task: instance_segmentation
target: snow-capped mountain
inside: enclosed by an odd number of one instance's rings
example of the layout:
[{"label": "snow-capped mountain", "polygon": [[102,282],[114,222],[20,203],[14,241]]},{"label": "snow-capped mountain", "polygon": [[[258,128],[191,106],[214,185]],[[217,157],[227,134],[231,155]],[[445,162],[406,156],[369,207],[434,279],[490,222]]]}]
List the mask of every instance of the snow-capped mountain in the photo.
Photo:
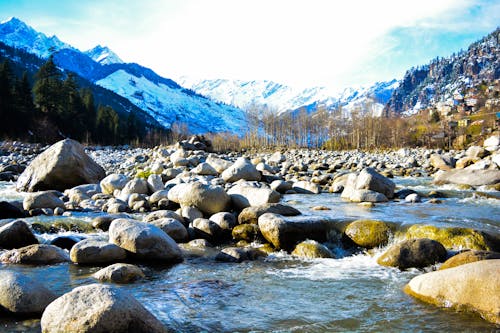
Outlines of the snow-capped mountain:
[{"label": "snow-capped mountain", "polygon": [[56,36],[48,37],[42,33],[36,31],[17,18],[12,18],[0,24],[0,40],[9,46],[19,48],[45,59],[52,55],[56,63],[60,68],[74,72],[93,83],[110,90],[124,97],[156,119],[159,123],[169,129],[173,124],[186,125],[192,133],[221,132],[227,131],[237,133],[241,132],[245,125],[244,112],[238,108],[213,101],[190,90],[185,89],[172,80],[160,76],[150,69],[131,63],[124,64],[109,48],[99,46],[84,53],[66,43],[61,42]]},{"label": "snow-capped mountain", "polygon": [[363,86],[347,88],[340,91],[331,89],[327,87],[316,87],[300,89],[271,81],[249,81],[218,79],[212,80],[198,80],[187,77],[181,77],[177,79],[180,84],[214,100],[248,110],[254,107],[265,108],[279,114],[290,112],[305,108],[310,112],[323,108],[330,110],[342,106],[345,111],[350,111],[357,108],[365,109],[367,105],[373,115],[380,115],[385,104],[398,84],[397,80],[377,83],[372,86]]},{"label": "snow-capped mountain", "polygon": [[106,65],[116,63],[123,63],[123,62],[116,53],[115,53],[107,47],[105,46],[97,45],[97,46],[91,49],[84,52],[87,55],[95,61],[103,65]]},{"label": "snow-capped mountain", "polygon": [[0,23],[0,40],[12,47],[23,49],[28,52],[36,55],[42,58],[47,58],[54,52],[67,48],[72,48],[71,46],[60,41],[56,36],[48,37],[44,34],[38,32],[20,20],[14,17],[13,17]]}]

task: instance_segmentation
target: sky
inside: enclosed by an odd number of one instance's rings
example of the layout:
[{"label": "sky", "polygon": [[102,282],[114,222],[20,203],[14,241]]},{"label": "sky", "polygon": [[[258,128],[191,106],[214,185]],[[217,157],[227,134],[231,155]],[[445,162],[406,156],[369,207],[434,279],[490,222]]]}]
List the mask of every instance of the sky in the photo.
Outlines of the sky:
[{"label": "sky", "polygon": [[204,79],[270,80],[298,87],[326,86],[337,89],[402,78],[406,70],[414,66],[424,65],[437,56],[449,56],[494,30],[500,24],[500,0],[420,0],[416,1],[394,0],[126,0],[0,0],[0,21],[14,16],[49,36],[57,35],[59,39],[83,51],[98,45],[108,46],[126,62],[135,62],[152,69],[160,75],[173,79],[183,76]]}]

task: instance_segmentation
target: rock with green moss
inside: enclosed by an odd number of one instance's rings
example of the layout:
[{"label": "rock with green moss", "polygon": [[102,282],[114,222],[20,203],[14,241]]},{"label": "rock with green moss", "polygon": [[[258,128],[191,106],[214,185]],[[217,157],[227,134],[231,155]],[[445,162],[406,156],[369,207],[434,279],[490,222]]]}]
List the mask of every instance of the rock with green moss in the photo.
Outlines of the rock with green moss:
[{"label": "rock with green moss", "polygon": [[302,258],[312,259],[317,258],[335,258],[332,252],[324,245],[316,241],[312,240],[307,240],[298,244],[293,251],[292,255]]},{"label": "rock with green moss", "polygon": [[356,220],[348,225],[345,230],[345,234],[356,244],[362,247],[370,249],[376,247],[386,245],[388,241],[392,234],[390,227],[385,223],[381,221],[371,220]]},{"label": "rock with green moss", "polygon": [[493,236],[483,232],[469,228],[454,227],[444,228],[440,228],[430,225],[412,225],[406,232],[405,237],[406,239],[427,238],[435,240],[439,242],[448,249],[458,250],[467,249],[492,251],[496,249],[499,245],[498,239]]},{"label": "rock with green moss", "polygon": [[462,265],[474,262],[483,260],[500,259],[500,253],[496,252],[488,251],[483,251],[470,250],[461,252],[445,261],[440,268],[440,270],[451,268]]},{"label": "rock with green moss", "polygon": [[414,267],[415,268],[423,268],[438,263],[443,262],[447,256],[447,252],[443,245],[436,241],[425,238],[420,239],[415,239],[405,240],[390,247],[385,253],[381,255],[377,261],[377,263],[383,266],[397,267],[402,270]]},{"label": "rock with green moss", "polygon": [[262,236],[259,229],[258,225],[254,224],[242,224],[235,226],[232,231],[232,236],[236,241],[243,240],[249,242],[253,242],[253,241],[262,239]]}]

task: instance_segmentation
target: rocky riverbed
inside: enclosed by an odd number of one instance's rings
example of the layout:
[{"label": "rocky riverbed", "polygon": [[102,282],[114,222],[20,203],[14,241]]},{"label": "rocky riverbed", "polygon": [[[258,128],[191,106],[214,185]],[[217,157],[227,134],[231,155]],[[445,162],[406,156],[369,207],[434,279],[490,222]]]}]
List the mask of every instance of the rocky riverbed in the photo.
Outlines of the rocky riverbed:
[{"label": "rocky riverbed", "polygon": [[[4,324],[11,330],[56,331],[90,330],[119,331],[124,327],[134,327],[136,331],[244,331],[299,330],[314,331],[363,330],[371,325],[359,317],[358,309],[375,307],[369,319],[380,329],[418,330],[425,318],[414,318],[404,325],[394,310],[399,306],[409,306],[422,316],[434,306],[420,304],[411,297],[466,313],[438,311],[433,319],[443,321],[426,327],[433,330],[452,329],[453,316],[458,329],[473,318],[470,330],[491,329],[500,323],[500,283],[497,272],[500,267],[499,138],[493,135],[483,146],[474,146],[465,151],[410,149],[378,153],[295,150],[266,153],[212,153],[210,143],[198,136],[172,146],[149,149],[121,147],[84,147],[68,139],[49,147],[12,143],[0,144],[0,241],[1,305],[7,318]],[[339,292],[348,304],[345,309],[326,313],[321,310],[326,290],[315,292],[317,279],[341,288],[358,288],[365,296]],[[394,307],[382,309],[380,287],[393,296]],[[238,301],[259,317],[235,316]],[[312,313],[283,305],[284,300],[311,307]],[[190,313],[199,296],[201,309],[221,313]],[[383,313],[389,311],[398,327],[387,323]],[[221,316],[233,315],[236,322],[221,322]],[[212,299],[229,308],[213,308]],[[283,299],[267,299],[267,293],[274,293]],[[295,292],[285,294],[288,285],[297,287]],[[95,321],[79,315],[86,310]],[[86,309],[90,301],[101,306]],[[126,317],[109,311],[118,308]],[[50,282],[40,278],[40,274],[50,276]],[[274,312],[282,311],[283,322]],[[340,323],[333,320],[331,316],[342,318]]]}]

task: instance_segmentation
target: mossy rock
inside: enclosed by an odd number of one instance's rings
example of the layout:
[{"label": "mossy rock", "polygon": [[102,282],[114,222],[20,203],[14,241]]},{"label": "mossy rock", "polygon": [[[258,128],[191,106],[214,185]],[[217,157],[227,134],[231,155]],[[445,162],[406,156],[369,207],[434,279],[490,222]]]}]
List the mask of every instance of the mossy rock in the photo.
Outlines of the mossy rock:
[{"label": "mossy rock", "polygon": [[61,219],[54,222],[50,225],[49,232],[56,233],[62,231],[70,231],[82,233],[86,233],[93,232],[94,230],[91,223],[82,220],[70,219]]},{"label": "mossy rock", "polygon": [[312,240],[306,240],[306,241],[299,243],[295,248],[292,253],[292,255],[302,258],[312,259],[317,258],[336,258],[333,254],[327,247],[320,243],[316,241]]},{"label": "mossy rock", "polygon": [[387,244],[392,234],[391,228],[383,221],[371,220],[356,220],[348,225],[345,230],[345,233],[356,245],[370,249],[376,247],[382,246]]},{"label": "mossy rock", "polygon": [[442,270],[470,263],[483,260],[500,259],[500,253],[496,252],[488,251],[483,251],[470,250],[461,252],[445,261],[439,269]]},{"label": "mossy rock", "polygon": [[413,225],[406,231],[405,238],[408,239],[427,238],[435,240],[439,242],[448,249],[459,250],[467,249],[478,250],[483,250],[490,251],[494,250],[499,246],[498,239],[483,232],[468,228],[455,227],[443,228],[439,228],[435,226],[427,225]]},{"label": "mossy rock", "polygon": [[136,173],[135,178],[137,178],[148,179],[148,178],[153,172],[149,170],[144,170],[138,169]]},{"label": "mossy rock", "polygon": [[443,262],[446,258],[447,252],[443,245],[436,241],[426,238],[422,238],[420,239],[415,239],[405,240],[399,243],[393,245],[384,253],[378,258],[377,263],[382,266],[397,267],[402,270],[414,267],[415,268],[423,268],[438,263]]},{"label": "mossy rock", "polygon": [[235,226],[232,231],[232,236],[235,240],[239,241],[243,240],[244,241],[250,242],[263,239],[262,235],[258,226],[259,225],[253,224],[242,224]]}]

